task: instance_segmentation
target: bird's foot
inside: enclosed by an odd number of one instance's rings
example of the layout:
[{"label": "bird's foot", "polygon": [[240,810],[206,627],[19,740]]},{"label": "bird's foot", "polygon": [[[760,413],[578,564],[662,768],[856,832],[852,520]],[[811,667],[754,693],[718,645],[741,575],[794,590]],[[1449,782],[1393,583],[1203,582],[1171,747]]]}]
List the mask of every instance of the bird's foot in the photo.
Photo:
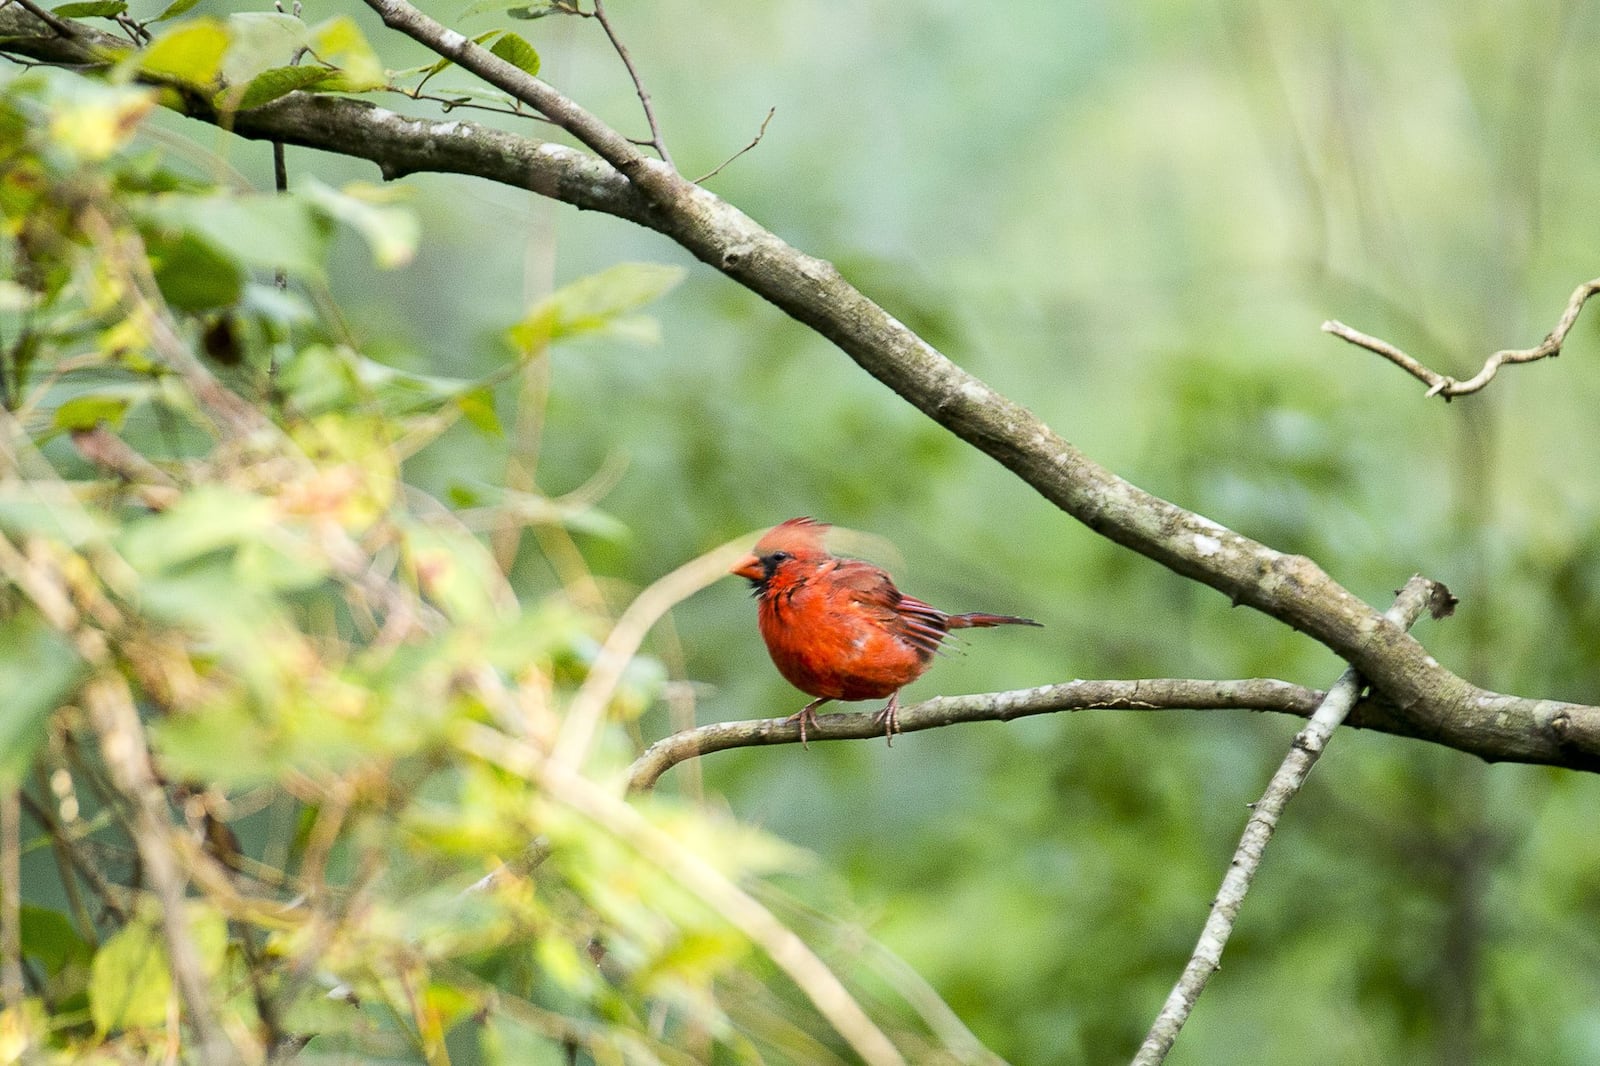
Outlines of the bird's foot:
[{"label": "bird's foot", "polygon": [[785,724],[793,723],[798,721],[800,729],[800,738],[803,749],[808,750],[807,735],[808,722],[811,726],[817,726],[817,717],[815,711],[816,707],[831,701],[827,698],[819,698],[808,704],[795,714],[785,719]]},{"label": "bird's foot", "polygon": [[873,723],[884,727],[887,745],[892,748],[893,734],[900,732],[898,716],[898,690],[891,695],[887,704],[873,716]]}]

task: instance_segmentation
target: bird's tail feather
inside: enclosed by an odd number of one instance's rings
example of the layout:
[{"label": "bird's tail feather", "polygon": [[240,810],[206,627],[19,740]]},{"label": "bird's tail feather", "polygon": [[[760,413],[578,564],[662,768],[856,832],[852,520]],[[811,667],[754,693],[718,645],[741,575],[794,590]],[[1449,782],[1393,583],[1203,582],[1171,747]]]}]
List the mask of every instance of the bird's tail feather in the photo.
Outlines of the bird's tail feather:
[{"label": "bird's tail feather", "polygon": [[1017,625],[1040,626],[1042,624],[1030,619],[1012,616],[982,613],[969,613],[948,616],[947,622],[949,629],[994,627],[1004,625]]}]

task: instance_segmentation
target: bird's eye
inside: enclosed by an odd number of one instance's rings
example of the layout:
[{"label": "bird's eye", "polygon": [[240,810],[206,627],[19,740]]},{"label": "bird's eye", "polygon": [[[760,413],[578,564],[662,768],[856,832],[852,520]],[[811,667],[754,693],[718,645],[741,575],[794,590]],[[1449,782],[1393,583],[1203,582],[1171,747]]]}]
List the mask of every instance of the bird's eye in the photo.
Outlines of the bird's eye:
[{"label": "bird's eye", "polygon": [[786,551],[779,550],[771,553],[767,556],[767,560],[771,563],[776,564],[793,558],[792,554]]}]

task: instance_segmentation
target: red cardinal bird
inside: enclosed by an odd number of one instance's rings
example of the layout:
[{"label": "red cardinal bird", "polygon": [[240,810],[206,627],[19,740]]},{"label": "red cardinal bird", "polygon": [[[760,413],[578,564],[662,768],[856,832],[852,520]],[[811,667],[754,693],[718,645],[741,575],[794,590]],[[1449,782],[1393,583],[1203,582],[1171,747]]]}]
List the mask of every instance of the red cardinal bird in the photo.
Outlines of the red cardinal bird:
[{"label": "red cardinal bird", "polygon": [[816,724],[815,708],[834,700],[853,701],[888,697],[888,703],[873,718],[882,723],[889,743],[898,728],[898,690],[924,674],[952,629],[1040,624],[1027,618],[981,613],[950,615],[899,591],[886,571],[865,561],[836,558],[823,548],[822,541],[830,526],[807,517],[789,519],[768,532],[730,573],[749,579],[758,602],[759,627],[776,667],[791,684],[816,698],[787,721],[799,721],[803,745],[808,724]]}]

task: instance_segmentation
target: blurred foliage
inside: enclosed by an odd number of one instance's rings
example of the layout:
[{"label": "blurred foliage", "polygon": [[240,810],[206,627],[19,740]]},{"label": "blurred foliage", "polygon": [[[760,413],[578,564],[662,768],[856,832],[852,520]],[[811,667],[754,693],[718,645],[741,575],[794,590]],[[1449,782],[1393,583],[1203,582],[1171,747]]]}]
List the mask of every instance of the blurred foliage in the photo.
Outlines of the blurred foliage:
[{"label": "blurred foliage", "polygon": [[[150,92],[34,70],[9,77],[1,119],[9,276],[0,286],[9,472],[0,529],[15,548],[0,667],[11,702],[0,731],[31,802],[123,886],[84,918],[64,895],[46,828],[29,814],[22,923],[32,1000],[3,1020],[68,1055],[98,1046],[131,1056],[161,1041],[126,1004],[92,995],[148,965],[149,902],[74,690],[107,669],[129,678],[168,782],[194,783],[183,817],[229,824],[241,842],[217,993],[246,1027],[261,1021],[249,972],[325,1055],[560,1063],[565,1040],[604,1060],[831,1062],[849,1052],[744,936],[529,774],[487,760],[469,741],[488,728],[535,749],[552,735],[604,632],[632,591],[735,534],[805,512],[893,540],[901,586],[944,607],[1025,613],[1048,623],[1039,635],[978,634],[907,697],[1099,676],[1275,676],[1325,686],[1340,664],[1308,641],[1095,538],[898,401],[818,338],[704,269],[661,297],[669,271],[616,264],[683,257],[652,234],[486,185],[419,175],[394,199],[361,164],[289,151],[293,193],[273,198],[267,150],[162,115]],[[1392,339],[1445,373],[1467,374],[1493,349],[1537,342],[1576,283],[1595,274],[1600,23],[1587,3],[1356,5],[783,2],[632,5],[611,3],[685,172],[706,172],[746,143],[774,105],[767,135],[709,185],[804,250],[824,257],[931,341],[1131,480],[1279,548],[1307,553],[1374,604],[1420,569],[1464,598],[1457,617],[1418,634],[1451,667],[1500,690],[1599,702],[1600,439],[1583,431],[1600,396],[1592,359],[1600,318],[1581,319],[1563,360],[1509,370],[1486,393],[1442,405],[1390,365],[1316,333],[1329,316]],[[1015,1063],[1125,1062],[1180,970],[1235,839],[1295,724],[1255,716],[1098,714],[920,734],[895,744],[734,751],[674,770],[643,812],[805,935],[908,1054],[981,1042]],[[1345,732],[1287,817],[1232,944],[1170,1062],[1589,1063],[1600,1057],[1600,785],[1580,774],[1497,765],[1391,738]],[[342,3],[307,0],[304,20],[182,0],[137,62],[251,107],[285,91],[370,88],[382,75],[453,106],[506,102]],[[731,581],[675,608],[616,697],[593,772],[613,773],[640,745],[692,721],[788,714],[802,701],[766,663],[743,592]],[[431,4],[427,9],[637,134],[634,90],[596,26],[535,4]],[[221,427],[159,325],[264,419],[245,439]],[[462,890],[537,837],[550,857],[491,893]],[[44,614],[16,573],[49,575],[82,620],[78,630]],[[86,660],[81,628],[108,633],[113,661]],[[152,465],[107,470],[108,437]],[[549,128],[475,109],[470,117],[549,137]]]},{"label": "blurred foliage", "polygon": [[[610,620],[606,604],[559,585],[518,598],[475,529],[535,529],[583,567],[573,535],[625,536],[627,526],[585,497],[504,491],[453,508],[406,481],[406,464],[453,428],[503,441],[495,395],[572,337],[655,338],[640,310],[681,280],[679,267],[625,263],[558,289],[506,323],[500,365],[475,378],[415,372],[368,358],[327,304],[327,252],[343,231],[365,240],[370,271],[403,266],[416,250],[415,216],[369,188],[304,179],[284,195],[251,194],[171,167],[140,139],[155,91],[41,68],[0,82],[0,122],[9,131],[0,178],[7,263],[0,459],[0,661],[3,788],[21,791],[29,822],[0,843],[27,870],[17,923],[18,983],[2,989],[0,1056],[7,1062],[217,1061],[223,1046],[181,1039],[173,1019],[211,1017],[245,1063],[299,1052],[310,1059],[526,1062],[838,1061],[848,1045],[766,955],[774,943],[708,901],[705,883],[781,896],[782,878],[811,868],[802,853],[719,812],[667,800],[623,804],[610,759],[590,777],[545,778],[545,756]],[[873,1013],[908,1050],[942,1042],[846,926],[813,919],[814,935],[844,974],[888,998]],[[172,75],[227,55],[238,22],[179,21],[151,47]],[[661,698],[665,669],[641,656],[600,699],[624,721]],[[154,769],[170,822],[144,826],[128,759]],[[122,700],[137,732],[116,732],[98,708]],[[192,891],[171,896],[161,868],[177,869]],[[279,267],[298,279],[293,289],[269,281]]]}]

